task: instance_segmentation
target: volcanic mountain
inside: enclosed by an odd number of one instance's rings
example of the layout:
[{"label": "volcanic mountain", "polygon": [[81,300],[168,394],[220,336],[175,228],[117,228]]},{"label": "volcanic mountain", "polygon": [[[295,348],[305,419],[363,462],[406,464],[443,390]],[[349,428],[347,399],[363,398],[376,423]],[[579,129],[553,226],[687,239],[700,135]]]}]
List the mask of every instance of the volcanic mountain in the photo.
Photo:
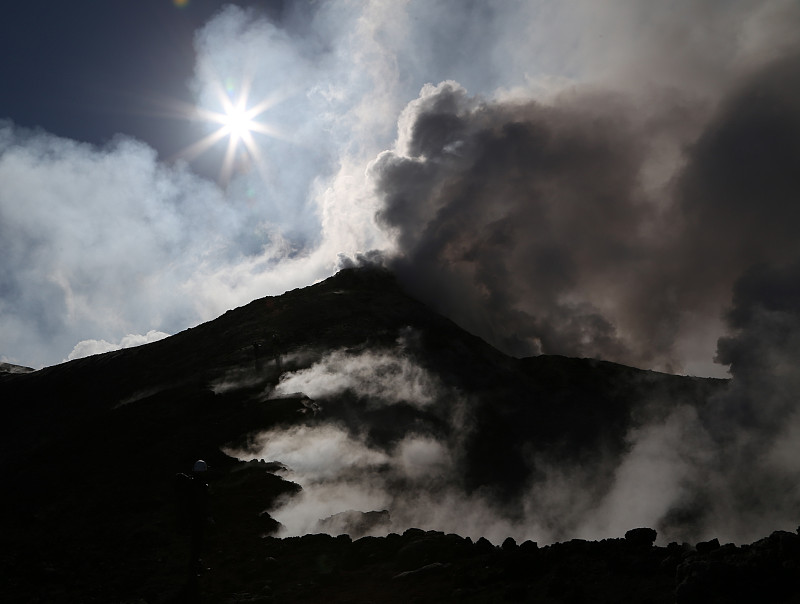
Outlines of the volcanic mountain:
[{"label": "volcanic mountain", "polygon": [[[80,359],[35,371],[0,371],[2,474],[2,592],[15,602],[168,602],[205,595],[207,602],[318,601],[409,601],[459,601],[524,600],[552,593],[545,601],[601,601],[562,585],[571,568],[610,557],[618,561],[633,591],[624,591],[608,570],[590,570],[597,592],[630,599],[636,590],[651,593],[651,601],[672,601],[676,570],[689,554],[686,546],[654,547],[655,532],[635,532],[590,551],[588,543],[540,548],[534,544],[573,538],[593,527],[598,538],[640,520],[615,514],[609,498],[637,431],[671,415],[679,405],[701,410],[727,381],[668,375],[595,360],[547,356],[519,359],[507,356],[405,294],[390,273],[377,268],[347,269],[317,285],[254,301],[216,319],[154,343]],[[205,558],[213,570],[190,590],[183,589],[188,547],[177,517],[175,477],[199,459],[208,461],[214,521]],[[689,539],[697,535],[699,502],[690,502],[655,517],[659,535]],[[787,533],[768,543],[800,550],[795,535]],[[299,537],[319,532],[348,537]],[[604,514],[593,514],[604,500]]]}]

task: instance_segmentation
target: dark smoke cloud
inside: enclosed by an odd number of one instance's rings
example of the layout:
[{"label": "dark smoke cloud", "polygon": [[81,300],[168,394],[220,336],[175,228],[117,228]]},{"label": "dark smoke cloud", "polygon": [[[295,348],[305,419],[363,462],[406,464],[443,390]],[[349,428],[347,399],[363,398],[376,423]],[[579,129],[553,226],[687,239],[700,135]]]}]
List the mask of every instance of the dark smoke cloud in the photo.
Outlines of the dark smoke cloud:
[{"label": "dark smoke cloud", "polygon": [[385,204],[378,217],[387,228],[397,230],[401,253],[395,267],[414,291],[451,316],[513,354],[556,353],[578,356],[602,356],[628,360],[641,353],[635,342],[620,333],[621,317],[616,307],[627,303],[632,279],[647,274],[659,242],[643,228],[657,217],[638,179],[648,144],[631,120],[626,120],[624,102],[609,95],[570,98],[555,106],[536,103],[486,103],[470,97],[455,83],[426,87],[401,118],[398,151],[381,154],[371,169]]},{"label": "dark smoke cloud", "polygon": [[396,147],[378,156],[370,170],[383,205],[377,216],[384,228],[396,235],[399,251],[392,263],[410,290],[458,322],[514,355],[549,353],[595,357],[670,370],[681,370],[683,352],[699,323],[718,321],[736,278],[754,262],[800,257],[794,225],[798,224],[800,122],[800,64],[796,56],[781,59],[743,77],[720,100],[714,112],[675,91],[651,97],[646,107],[631,97],[578,86],[547,102],[487,101],[471,96],[454,81],[426,86],[400,117]]},{"label": "dark smoke cloud", "polygon": [[755,265],[735,283],[733,305],[725,317],[731,333],[718,341],[718,361],[730,366],[733,378],[727,389],[716,397],[702,410],[699,418],[708,436],[705,464],[696,469],[693,481],[693,499],[700,518],[699,523],[710,532],[731,535],[743,540],[755,538],[760,530],[778,527],[792,529],[797,523],[797,511],[800,499],[800,409],[797,402],[800,383],[800,261],[780,266]]},{"label": "dark smoke cloud", "polygon": [[[775,378],[781,381],[785,378],[800,374],[800,368],[795,368],[800,352],[800,264],[796,263],[782,267],[775,267],[762,264],[753,266],[737,282],[734,289],[734,304],[725,318],[734,334],[720,339],[718,345],[718,356],[721,363],[729,365],[736,382],[751,387],[765,388]],[[770,377],[764,384],[758,383],[766,377]]]},{"label": "dark smoke cloud", "polygon": [[778,61],[752,76],[721,103],[720,109],[691,148],[679,191],[680,206],[685,232],[681,242],[694,270],[686,276],[695,277],[692,288],[711,279],[729,290],[730,282],[752,264],[766,261],[779,262],[800,257],[800,246],[794,226],[800,218],[800,174],[796,168],[800,159],[800,57],[794,56]]}]

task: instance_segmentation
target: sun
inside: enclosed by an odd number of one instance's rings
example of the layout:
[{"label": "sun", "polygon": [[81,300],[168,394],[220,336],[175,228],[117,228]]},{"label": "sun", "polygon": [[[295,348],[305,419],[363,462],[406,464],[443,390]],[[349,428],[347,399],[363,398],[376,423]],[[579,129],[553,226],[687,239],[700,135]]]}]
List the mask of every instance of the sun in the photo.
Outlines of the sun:
[{"label": "sun", "polygon": [[205,137],[182,151],[179,155],[186,159],[193,159],[223,140],[227,137],[227,147],[220,171],[219,181],[226,183],[230,180],[237,157],[243,152],[262,174],[265,173],[263,160],[259,146],[254,135],[264,135],[276,138],[285,138],[275,127],[257,119],[278,101],[277,95],[264,99],[252,106],[249,101],[249,84],[242,85],[237,91],[231,86],[223,86],[218,80],[214,90],[220,111],[211,110],[199,107],[194,108],[194,115],[204,121],[218,126],[215,130]]},{"label": "sun", "polygon": [[237,140],[243,139],[251,132],[257,129],[258,125],[253,121],[244,106],[241,103],[236,105],[232,104],[226,108],[225,113],[220,121],[224,129],[228,135]]},{"label": "sun", "polygon": [[220,124],[219,134],[222,138],[227,135],[234,144],[241,140],[247,145],[253,132],[269,133],[263,124],[255,121],[256,117],[265,111],[267,107],[262,103],[250,108],[247,107],[247,94],[243,92],[235,102],[230,99],[227,93],[218,93],[223,112],[208,112],[204,115],[211,121]]}]

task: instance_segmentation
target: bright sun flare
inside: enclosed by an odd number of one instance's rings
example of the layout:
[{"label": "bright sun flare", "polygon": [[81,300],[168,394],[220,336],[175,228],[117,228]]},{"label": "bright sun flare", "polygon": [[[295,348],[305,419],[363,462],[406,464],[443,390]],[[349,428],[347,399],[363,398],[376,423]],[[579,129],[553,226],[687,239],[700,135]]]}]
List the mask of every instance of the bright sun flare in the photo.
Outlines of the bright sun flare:
[{"label": "bright sun flare", "polygon": [[249,133],[256,128],[256,124],[251,119],[247,112],[242,105],[231,105],[226,111],[224,117],[221,121],[223,127],[231,137],[238,139],[243,139]]},{"label": "bright sun flare", "polygon": [[255,119],[277,102],[277,98],[268,98],[253,106],[248,106],[249,86],[243,86],[238,97],[234,100],[221,84],[218,83],[216,92],[222,111],[218,112],[200,108],[195,109],[195,114],[205,121],[220,125],[216,130],[182,152],[181,156],[190,159],[202,154],[224,138],[228,138],[227,148],[220,172],[220,180],[226,182],[230,180],[239,147],[239,142],[243,143],[244,151],[263,175],[264,166],[259,148],[253,136],[256,133],[284,139],[276,129]]}]

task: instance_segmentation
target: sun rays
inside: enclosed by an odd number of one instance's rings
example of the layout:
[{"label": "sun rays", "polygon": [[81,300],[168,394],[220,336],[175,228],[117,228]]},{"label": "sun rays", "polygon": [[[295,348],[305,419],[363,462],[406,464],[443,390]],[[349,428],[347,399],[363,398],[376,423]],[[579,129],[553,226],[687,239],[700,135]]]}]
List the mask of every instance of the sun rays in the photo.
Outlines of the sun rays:
[{"label": "sun rays", "polygon": [[275,138],[285,138],[277,128],[258,119],[281,99],[276,93],[255,104],[250,105],[250,81],[244,81],[238,90],[231,84],[224,85],[218,80],[214,87],[214,94],[220,110],[213,110],[201,107],[192,107],[190,112],[192,116],[210,124],[219,125],[216,129],[200,140],[181,151],[177,157],[191,161],[227,138],[227,144],[219,175],[219,181],[224,184],[230,181],[238,158],[242,163],[254,166],[264,178],[266,168],[261,150],[257,141],[256,135],[263,135]]}]

